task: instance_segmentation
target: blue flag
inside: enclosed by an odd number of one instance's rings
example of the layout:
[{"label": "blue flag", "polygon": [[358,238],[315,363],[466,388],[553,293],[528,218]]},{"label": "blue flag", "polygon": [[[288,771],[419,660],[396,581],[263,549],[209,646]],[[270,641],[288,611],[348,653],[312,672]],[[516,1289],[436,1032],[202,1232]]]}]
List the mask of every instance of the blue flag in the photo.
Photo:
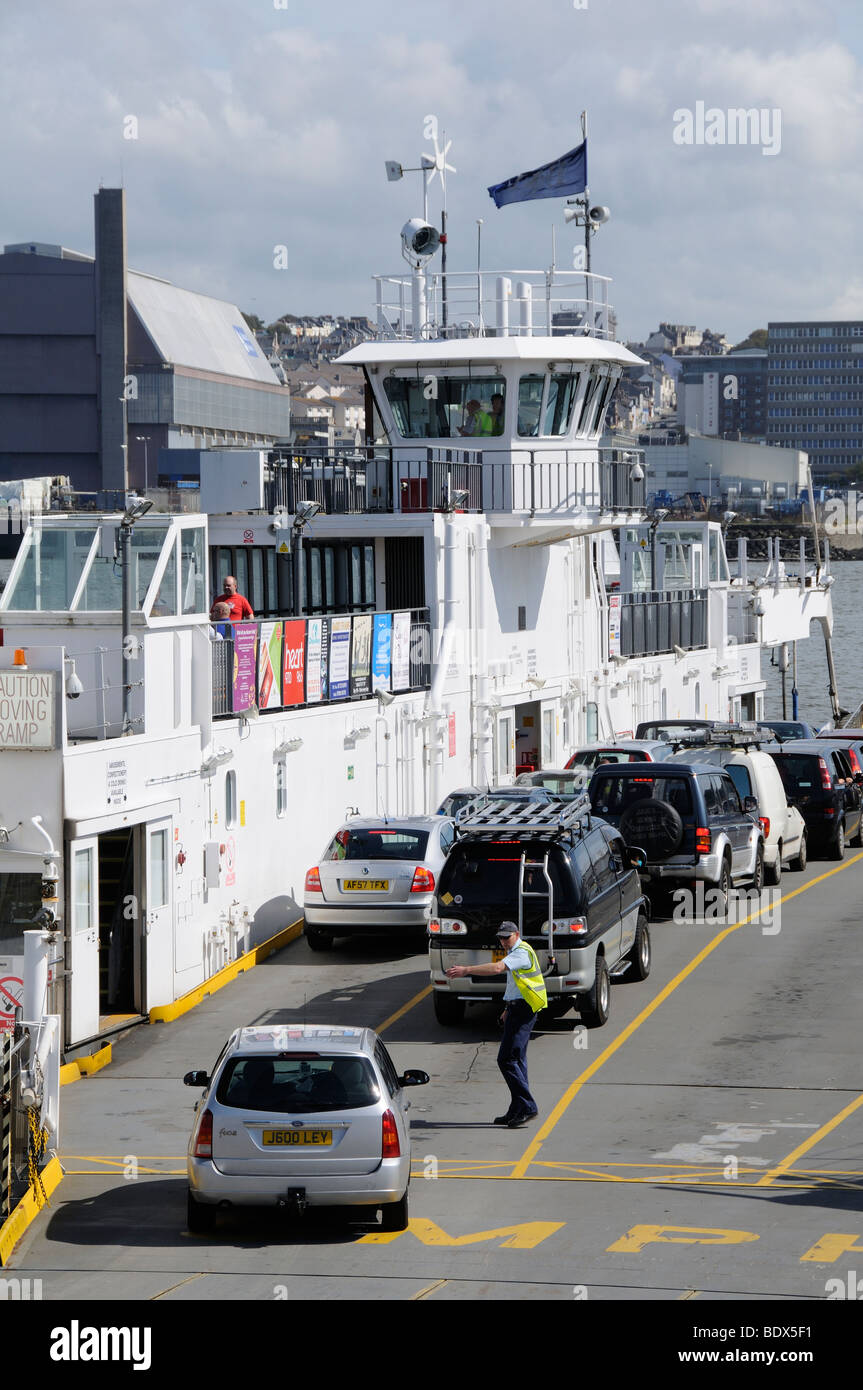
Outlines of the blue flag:
[{"label": "blue flag", "polygon": [[488,189],[498,208],[506,204],[552,197],[563,197],[583,192],[587,185],[587,140],[560,158],[537,169],[517,175]]}]

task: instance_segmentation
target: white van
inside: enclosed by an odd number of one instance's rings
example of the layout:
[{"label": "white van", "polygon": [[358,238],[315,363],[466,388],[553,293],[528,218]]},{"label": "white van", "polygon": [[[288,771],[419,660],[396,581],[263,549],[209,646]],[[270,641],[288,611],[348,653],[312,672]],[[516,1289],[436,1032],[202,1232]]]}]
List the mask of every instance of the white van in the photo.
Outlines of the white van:
[{"label": "white van", "polygon": [[783,864],[791,863],[795,868],[805,868],[807,855],[805,823],[795,808],[789,806],[783,783],[773,758],[767,753],[753,748],[745,750],[739,748],[696,746],[681,751],[668,761],[707,762],[721,766],[728,771],[741,797],[755,796],[764,831],[766,883],[776,885],[780,881]]}]

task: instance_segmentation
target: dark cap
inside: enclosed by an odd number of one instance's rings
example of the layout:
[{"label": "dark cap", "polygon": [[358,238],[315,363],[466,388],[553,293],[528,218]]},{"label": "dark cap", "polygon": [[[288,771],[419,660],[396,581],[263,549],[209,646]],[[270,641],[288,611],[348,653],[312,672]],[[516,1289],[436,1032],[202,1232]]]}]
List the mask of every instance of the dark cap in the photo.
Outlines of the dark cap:
[{"label": "dark cap", "polygon": [[513,934],[518,935],[518,927],[516,923],[512,922],[502,922],[500,927],[496,933],[496,938],[508,937]]}]

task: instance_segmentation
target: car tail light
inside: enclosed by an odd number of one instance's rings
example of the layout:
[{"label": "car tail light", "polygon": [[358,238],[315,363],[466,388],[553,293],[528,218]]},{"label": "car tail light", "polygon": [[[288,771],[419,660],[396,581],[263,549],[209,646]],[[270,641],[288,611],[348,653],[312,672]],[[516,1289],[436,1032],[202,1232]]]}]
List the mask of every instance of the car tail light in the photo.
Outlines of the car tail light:
[{"label": "car tail light", "polygon": [[710,853],[711,848],[711,830],[707,827],[697,827],[695,833],[695,847],[698,854]]},{"label": "car tail light", "polygon": [[854,749],[850,745],[847,749],[848,756],[852,766],[852,772],[856,774],[857,773],[863,771],[858,757]]},{"label": "car tail light", "polygon": [[213,1127],[213,1114],[206,1109],[201,1117],[196,1136],[193,1154],[195,1158],[212,1158]]},{"label": "car tail light", "polygon": [[821,778],[821,785],[823,790],[832,790],[832,786],[830,774],[826,761],[822,756],[818,759]]},{"label": "car tail light", "polygon": [[441,934],[441,922],[437,919],[429,919],[428,929],[430,934]]},{"label": "car tail light", "polygon": [[395,1116],[391,1110],[386,1110],[382,1117],[382,1159],[400,1157],[400,1146]]},{"label": "car tail light", "polygon": [[553,919],[553,928],[555,932],[568,932],[574,934],[581,934],[586,933],[588,929],[585,916],[575,916],[559,919]]},{"label": "car tail light", "polygon": [[464,934],[467,930],[465,923],[457,919],[442,919],[441,924],[441,932],[444,934]]},{"label": "car tail light", "polygon": [[424,893],[433,892],[435,887],[435,881],[433,873],[425,867],[421,865],[415,869],[412,885],[410,889],[411,893]]},{"label": "car tail light", "polygon": [[307,872],[305,880],[305,892],[322,892],[319,869],[316,866]]},{"label": "car tail light", "polygon": [[760,816],[759,819],[763,832],[765,840],[769,838],[770,826],[770,817]]}]

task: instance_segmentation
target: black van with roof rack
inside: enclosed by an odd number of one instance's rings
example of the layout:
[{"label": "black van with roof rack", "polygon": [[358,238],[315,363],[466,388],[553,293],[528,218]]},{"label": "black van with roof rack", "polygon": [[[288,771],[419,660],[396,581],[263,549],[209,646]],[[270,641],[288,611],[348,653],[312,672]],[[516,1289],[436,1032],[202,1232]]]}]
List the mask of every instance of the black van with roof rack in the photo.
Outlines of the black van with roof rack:
[{"label": "black van with roof rack", "polygon": [[652,963],[647,904],[641,890],[638,870],[645,858],[636,850],[628,850],[619,832],[592,815],[587,799],[519,804],[486,797],[467,806],[456,824],[456,839],[441,872],[429,919],[430,968],[436,1019],[450,1026],[462,1022],[466,1004],[501,998],[506,977],[475,975],[449,979],[445,972],[450,965],[480,965],[503,957],[495,935],[503,920],[512,920],[536,951],[545,980],[551,1016],[562,1016],[574,1002],[588,1028],[603,1025],[610,1014],[610,977],[626,973],[628,979],[645,979]]}]

